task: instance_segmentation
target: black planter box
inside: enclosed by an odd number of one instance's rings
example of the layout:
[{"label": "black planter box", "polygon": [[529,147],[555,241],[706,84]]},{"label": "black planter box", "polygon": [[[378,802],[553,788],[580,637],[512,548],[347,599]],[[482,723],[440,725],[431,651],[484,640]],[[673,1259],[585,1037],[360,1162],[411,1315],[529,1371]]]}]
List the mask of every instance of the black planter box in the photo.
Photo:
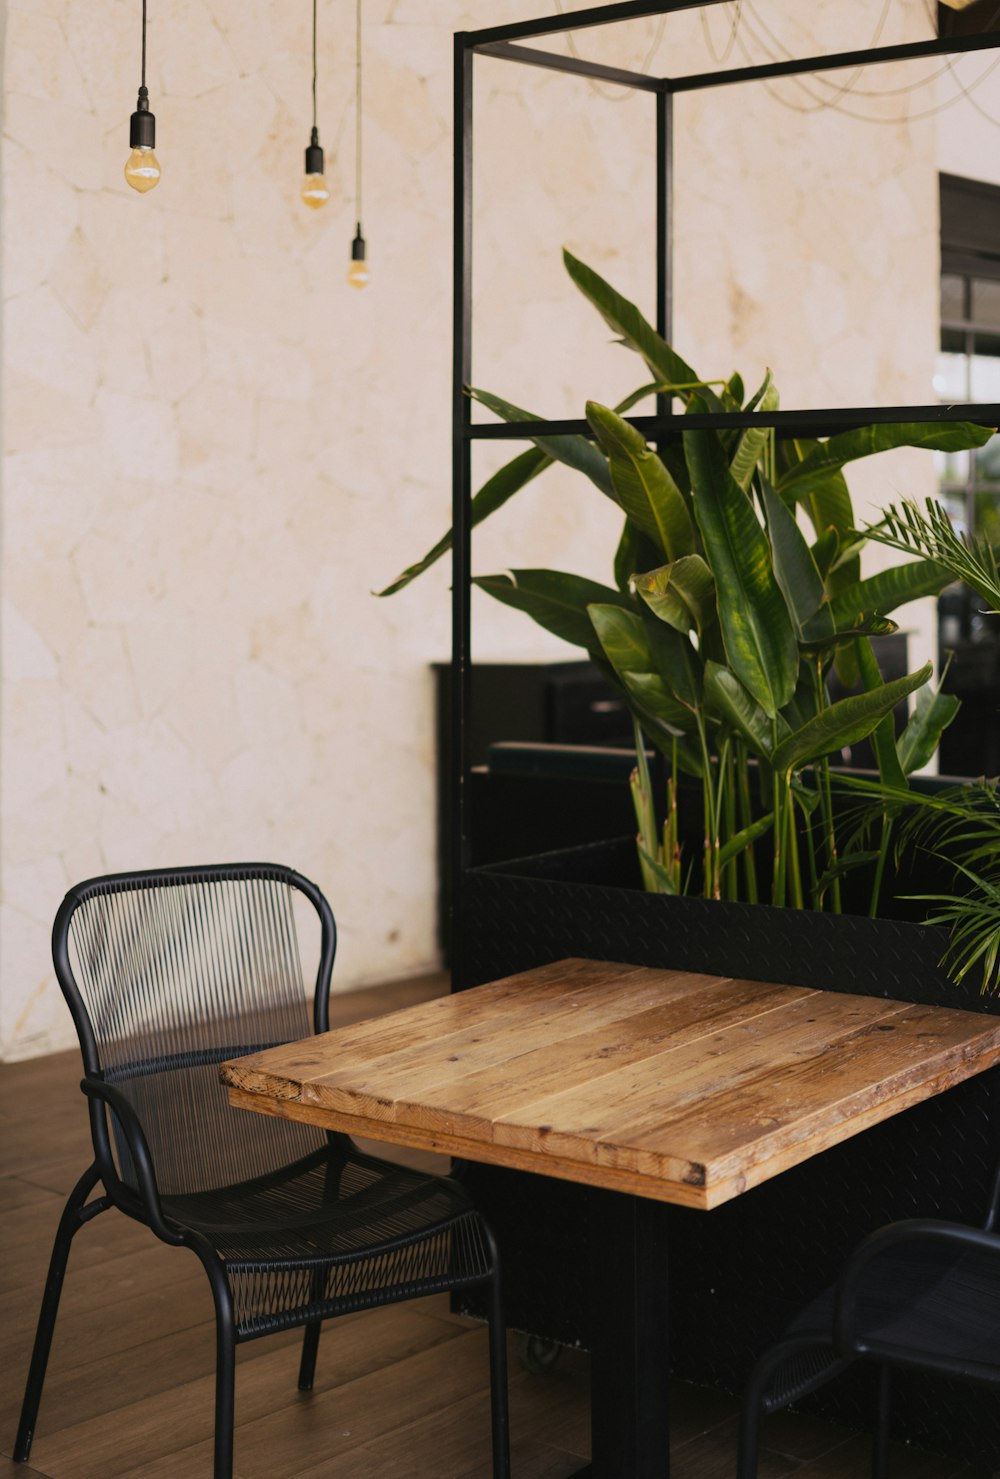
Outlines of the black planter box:
[{"label": "black planter box", "polygon": [[[677,1376],[740,1392],[753,1362],[804,1302],[833,1279],[853,1245],[874,1228],[902,1217],[931,1216],[981,1222],[1000,1145],[1000,1069],[994,1069],[888,1121],[708,1213],[671,1207],[671,1327],[673,1367]],[[975,983],[956,988],[940,965],[947,933],[912,919],[881,919],[646,895],[635,886],[634,842],[621,840],[472,869],[463,879],[461,921],[463,988],[571,955],[709,973],[998,1013],[1000,1000],[980,995]],[[586,1346],[588,1339],[588,1191],[581,1186],[477,1165],[469,1170],[470,1185],[497,1233],[504,1262],[509,1324],[544,1337]],[[992,1389],[914,1376],[898,1381],[893,1432],[992,1471],[1000,1466],[1000,1395]],[[855,1427],[870,1427],[874,1408],[866,1371],[811,1398],[812,1410]]]}]

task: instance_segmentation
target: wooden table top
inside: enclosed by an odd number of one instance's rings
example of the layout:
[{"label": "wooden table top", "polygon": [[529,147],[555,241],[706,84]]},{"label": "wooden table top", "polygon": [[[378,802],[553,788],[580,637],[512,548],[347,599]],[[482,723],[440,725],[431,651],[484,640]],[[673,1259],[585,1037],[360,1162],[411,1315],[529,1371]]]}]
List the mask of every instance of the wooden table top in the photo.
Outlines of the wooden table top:
[{"label": "wooden table top", "polygon": [[720,977],[585,960],[567,960],[296,1043],[259,1052],[223,1065],[231,1104],[366,1137],[620,1190],[680,1205],[709,1208],[1000,1061],[1000,1018],[964,1011]]}]

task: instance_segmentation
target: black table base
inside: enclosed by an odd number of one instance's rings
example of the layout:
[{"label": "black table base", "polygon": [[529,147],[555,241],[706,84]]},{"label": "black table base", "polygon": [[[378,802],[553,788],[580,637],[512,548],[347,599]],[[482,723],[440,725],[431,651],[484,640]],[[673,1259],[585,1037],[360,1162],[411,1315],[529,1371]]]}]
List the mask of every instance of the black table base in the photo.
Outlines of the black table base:
[{"label": "black table base", "polygon": [[645,1199],[606,1191],[593,1192],[590,1270],[592,1313],[592,1463],[579,1472],[594,1479],[669,1479],[669,1334],[667,1296],[667,1206]]}]

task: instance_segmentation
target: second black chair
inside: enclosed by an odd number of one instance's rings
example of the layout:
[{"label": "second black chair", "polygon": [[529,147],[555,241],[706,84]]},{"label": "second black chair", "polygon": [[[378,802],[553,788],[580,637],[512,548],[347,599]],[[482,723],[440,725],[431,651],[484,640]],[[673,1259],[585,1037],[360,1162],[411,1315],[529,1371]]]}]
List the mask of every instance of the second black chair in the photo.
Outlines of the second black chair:
[{"label": "second black chair", "polygon": [[[236,1344],[290,1327],[305,1327],[298,1386],[311,1389],[322,1320],[342,1314],[478,1284],[490,1285],[490,1366],[494,1479],[509,1475],[505,1335],[496,1251],[492,1236],[458,1181],[415,1172],[362,1153],[347,1136],[229,1108],[218,1065],[230,1058],[327,1030],[329,987],[337,937],[332,911],[317,887],[289,868],[249,864],[125,874],[91,880],[70,890],[57,915],[52,939],[56,972],[80,1037],[95,1158],[68,1199],[53,1248],[14,1452],[20,1462],[29,1456],[71,1241],[82,1225],[113,1206],[147,1227],[164,1243],[194,1252],[206,1270],[214,1302],[217,1340],[214,1477],[230,1479],[232,1471]],[[318,969],[310,1017],[299,956],[295,900],[318,916]]]},{"label": "second black chair", "polygon": [[891,1413],[890,1374],[894,1368],[919,1369],[1000,1386],[1000,1234],[995,1230],[1000,1220],[1000,1172],[983,1228],[929,1219],[913,1219],[890,1224],[869,1236],[849,1259],[837,1283],[818,1296],[795,1318],[784,1336],[758,1361],[745,1394],[738,1466],[738,1479],[756,1479],[760,1419],[815,1391],[859,1359],[879,1365],[878,1403],[873,1454],[873,1479],[887,1479]]}]

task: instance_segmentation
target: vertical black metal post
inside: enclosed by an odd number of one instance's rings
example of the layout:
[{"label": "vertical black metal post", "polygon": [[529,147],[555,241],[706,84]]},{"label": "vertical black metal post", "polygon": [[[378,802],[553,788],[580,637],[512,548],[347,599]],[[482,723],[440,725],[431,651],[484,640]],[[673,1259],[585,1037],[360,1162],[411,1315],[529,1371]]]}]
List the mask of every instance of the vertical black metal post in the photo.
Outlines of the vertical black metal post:
[{"label": "vertical black metal post", "polygon": [[452,442],[453,511],[452,516],[452,682],[451,686],[452,828],[451,932],[453,984],[461,988],[465,982],[465,948],[461,930],[462,880],[470,860],[467,778],[468,770],[467,737],[471,681],[470,539],[471,443],[466,433],[471,420],[471,404],[464,388],[471,382],[472,256],[473,58],[465,33],[456,33],[454,43],[454,223]]},{"label": "vertical black metal post", "polygon": [[[656,96],[655,200],[656,204],[656,330],[668,343],[672,342],[673,325],[673,97],[665,80]],[[653,770],[655,793],[659,799],[665,796],[668,762],[662,750],[656,747],[654,751]],[[657,415],[669,415],[672,409],[672,396],[660,393],[656,398]]]},{"label": "vertical black metal post", "polygon": [[[662,337],[671,343],[673,330],[673,96],[665,83],[656,99],[656,329]],[[660,394],[657,398],[657,414],[666,415],[671,411],[671,397]]]},{"label": "vertical black metal post", "polygon": [[667,1294],[667,1206],[621,1193],[604,1191],[594,1194],[591,1230],[592,1465],[589,1473],[596,1479],[669,1479],[669,1340]]}]

